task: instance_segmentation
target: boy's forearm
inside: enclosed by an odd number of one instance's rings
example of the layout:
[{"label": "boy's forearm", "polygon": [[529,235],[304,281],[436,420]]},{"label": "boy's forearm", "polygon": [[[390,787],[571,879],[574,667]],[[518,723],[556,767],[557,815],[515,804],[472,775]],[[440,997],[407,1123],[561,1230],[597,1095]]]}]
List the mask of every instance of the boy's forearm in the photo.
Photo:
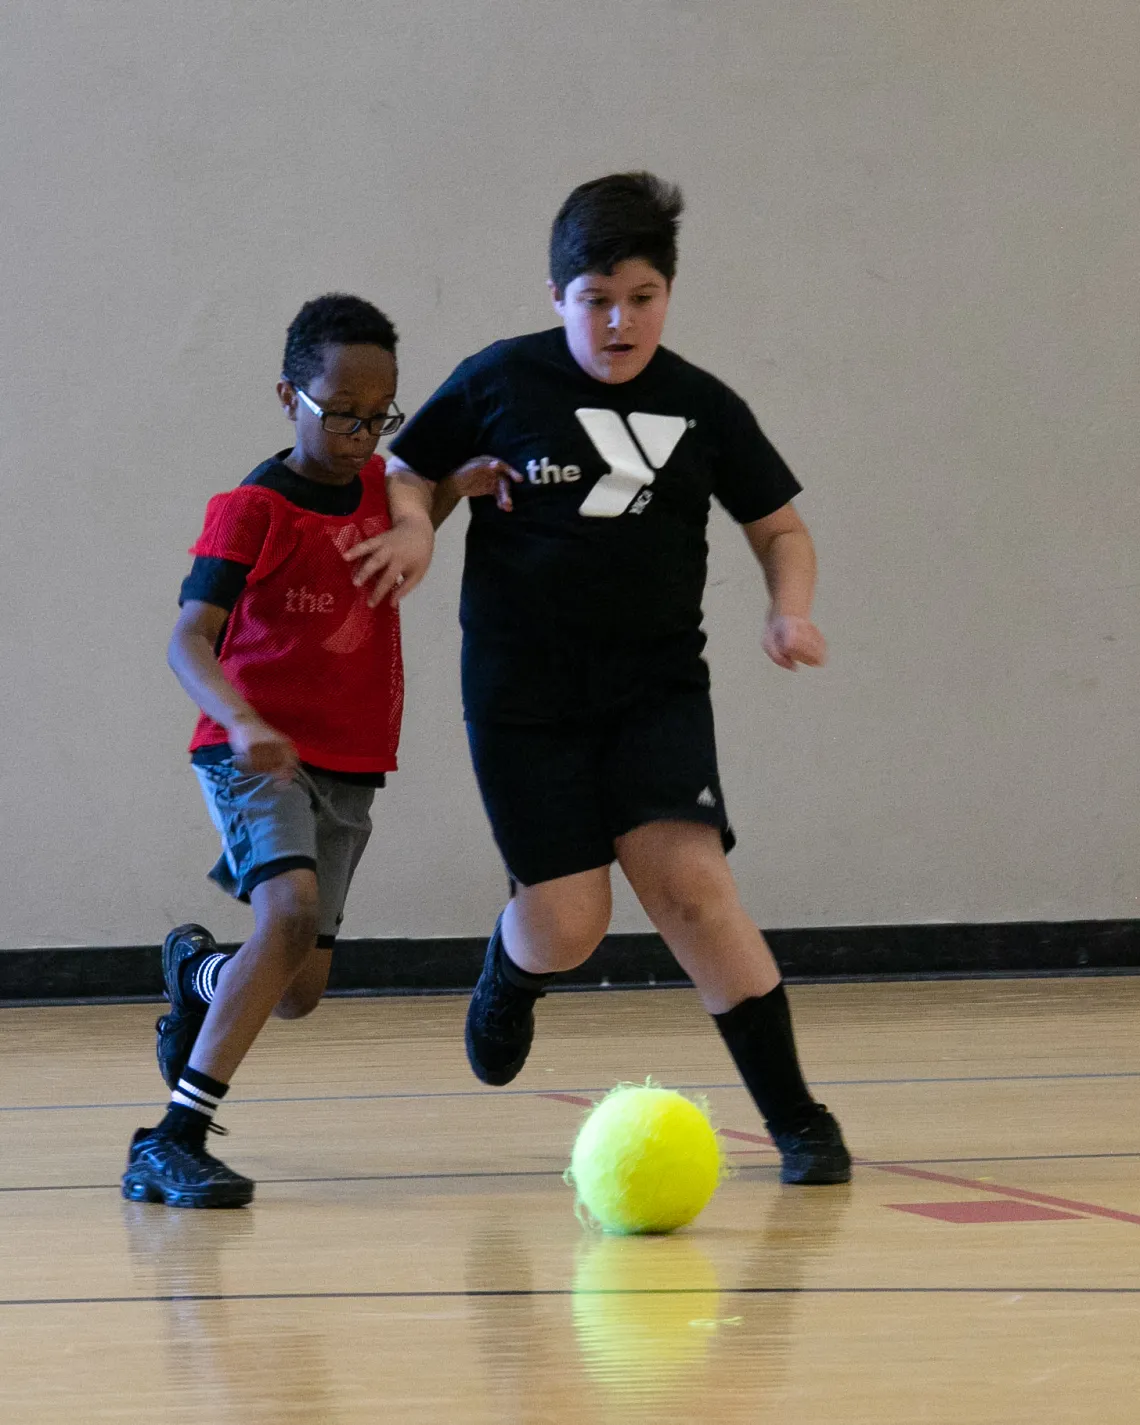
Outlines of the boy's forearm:
[{"label": "boy's forearm", "polygon": [[816,559],[813,541],[805,527],[775,534],[767,541],[754,549],[763,570],[771,601],[772,614],[806,618],[810,617],[816,582]]},{"label": "boy's forearm", "polygon": [[257,713],[227,679],[208,639],[199,633],[183,631],[175,633],[168,650],[168,663],[181,685],[202,712],[229,731],[239,722],[259,719]]},{"label": "boy's forearm", "polygon": [[435,484],[430,512],[433,528],[438,529],[463,499],[455,477],[449,476]]},{"label": "boy's forearm", "polygon": [[389,506],[393,526],[408,521],[429,521],[434,529],[433,503],[437,488],[433,483],[404,468],[397,468],[390,472],[387,487]]}]

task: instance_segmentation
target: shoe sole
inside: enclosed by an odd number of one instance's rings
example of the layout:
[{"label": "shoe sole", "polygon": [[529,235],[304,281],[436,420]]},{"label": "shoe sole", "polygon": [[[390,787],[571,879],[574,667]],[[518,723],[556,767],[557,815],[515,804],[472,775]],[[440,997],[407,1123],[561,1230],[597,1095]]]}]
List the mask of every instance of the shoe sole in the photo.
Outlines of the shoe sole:
[{"label": "shoe sole", "polygon": [[[172,929],[164,939],[161,961],[167,998],[171,1008],[169,1016],[162,1016],[174,1020],[175,1026],[168,1037],[157,1026],[158,1038],[156,1045],[156,1055],[162,1077],[169,1088],[174,1089],[193,1051],[193,1046],[207,1012],[182,995],[179,979],[181,958],[175,956],[174,947],[185,934],[197,932],[209,935],[209,930],[197,923],[186,923]],[[168,1071],[168,1063],[162,1047],[166,1038],[182,1033],[186,1024],[193,1025],[197,1023],[184,1057],[180,1056],[173,1061],[178,1065],[178,1072]]]},{"label": "shoe sole", "polygon": [[[175,1089],[182,1074],[188,1063],[205,1018],[205,1012],[193,1015],[184,1012],[180,1014],[172,1009],[167,1015],[161,1016],[156,1025],[156,1057],[163,1080],[171,1090]],[[176,1038],[187,1034],[189,1027],[193,1030],[183,1047],[184,1051],[175,1055],[168,1047]]]},{"label": "shoe sole", "polygon": [[852,1178],[851,1166],[830,1170],[810,1170],[800,1175],[780,1173],[780,1182],[785,1185],[815,1186],[848,1184]]},{"label": "shoe sole", "polygon": [[162,1187],[145,1175],[128,1173],[122,1178],[122,1196],[129,1201],[162,1204],[172,1207],[206,1209],[224,1209],[244,1207],[250,1203],[254,1194],[254,1184],[221,1188],[213,1187],[196,1191],[185,1189],[170,1189]]},{"label": "shoe sole", "polygon": [[209,936],[209,930],[197,923],[186,923],[171,930],[164,940],[161,959],[165,989],[172,1010],[177,1014],[192,1013],[195,1007],[192,1001],[188,1004],[181,992],[178,976],[181,959],[175,956],[174,949],[177,942],[185,935],[196,931]]}]

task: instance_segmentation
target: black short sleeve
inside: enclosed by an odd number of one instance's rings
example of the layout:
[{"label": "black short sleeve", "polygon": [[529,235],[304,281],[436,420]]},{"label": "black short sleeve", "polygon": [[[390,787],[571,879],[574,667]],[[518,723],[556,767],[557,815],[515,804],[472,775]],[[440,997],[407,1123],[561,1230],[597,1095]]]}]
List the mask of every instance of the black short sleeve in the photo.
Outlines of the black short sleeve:
[{"label": "black short sleeve", "polygon": [[744,524],[763,518],[781,508],[803,489],[786,464],[764,434],[747,404],[727,388],[723,388],[724,404],[720,422],[720,454],[714,474],[713,493],[718,501],[735,521]]},{"label": "black short sleeve", "polygon": [[479,453],[482,425],[475,396],[469,378],[469,362],[463,362],[417,412],[408,424],[390,443],[390,451],[415,472],[428,480],[439,481]]},{"label": "black short sleeve", "polygon": [[223,558],[198,555],[194,560],[191,570],[182,583],[179,598],[180,607],[188,601],[202,601],[231,611],[243,591],[252,566]]}]

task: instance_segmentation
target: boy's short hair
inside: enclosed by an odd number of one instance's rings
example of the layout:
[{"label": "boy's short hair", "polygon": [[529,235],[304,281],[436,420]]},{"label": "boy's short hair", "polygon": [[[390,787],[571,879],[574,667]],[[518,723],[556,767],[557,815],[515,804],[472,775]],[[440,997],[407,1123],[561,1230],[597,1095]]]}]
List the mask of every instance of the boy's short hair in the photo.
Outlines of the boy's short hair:
[{"label": "boy's short hair", "polygon": [[552,224],[550,245],[550,278],[560,293],[572,280],[585,273],[611,274],[618,263],[638,257],[648,262],[671,284],[676,271],[678,222],[684,206],[680,188],[646,172],[615,173],[580,185],[566,198]]},{"label": "boy's short hair", "polygon": [[294,385],[305,386],[323,370],[323,348],[327,345],[374,344],[395,355],[398,338],[394,325],[386,315],[366,300],[345,293],[329,293],[305,303],[290,324],[287,333],[282,368],[282,376]]}]

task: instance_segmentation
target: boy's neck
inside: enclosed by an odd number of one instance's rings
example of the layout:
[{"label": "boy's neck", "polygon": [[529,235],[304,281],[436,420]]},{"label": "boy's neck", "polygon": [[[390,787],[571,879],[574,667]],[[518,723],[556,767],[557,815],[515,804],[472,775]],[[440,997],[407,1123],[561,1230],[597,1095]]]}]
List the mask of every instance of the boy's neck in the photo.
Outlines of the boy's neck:
[{"label": "boy's neck", "polygon": [[358,477],[354,473],[343,477],[309,459],[296,446],[281,462],[295,474],[319,484],[327,486],[348,486]]}]

